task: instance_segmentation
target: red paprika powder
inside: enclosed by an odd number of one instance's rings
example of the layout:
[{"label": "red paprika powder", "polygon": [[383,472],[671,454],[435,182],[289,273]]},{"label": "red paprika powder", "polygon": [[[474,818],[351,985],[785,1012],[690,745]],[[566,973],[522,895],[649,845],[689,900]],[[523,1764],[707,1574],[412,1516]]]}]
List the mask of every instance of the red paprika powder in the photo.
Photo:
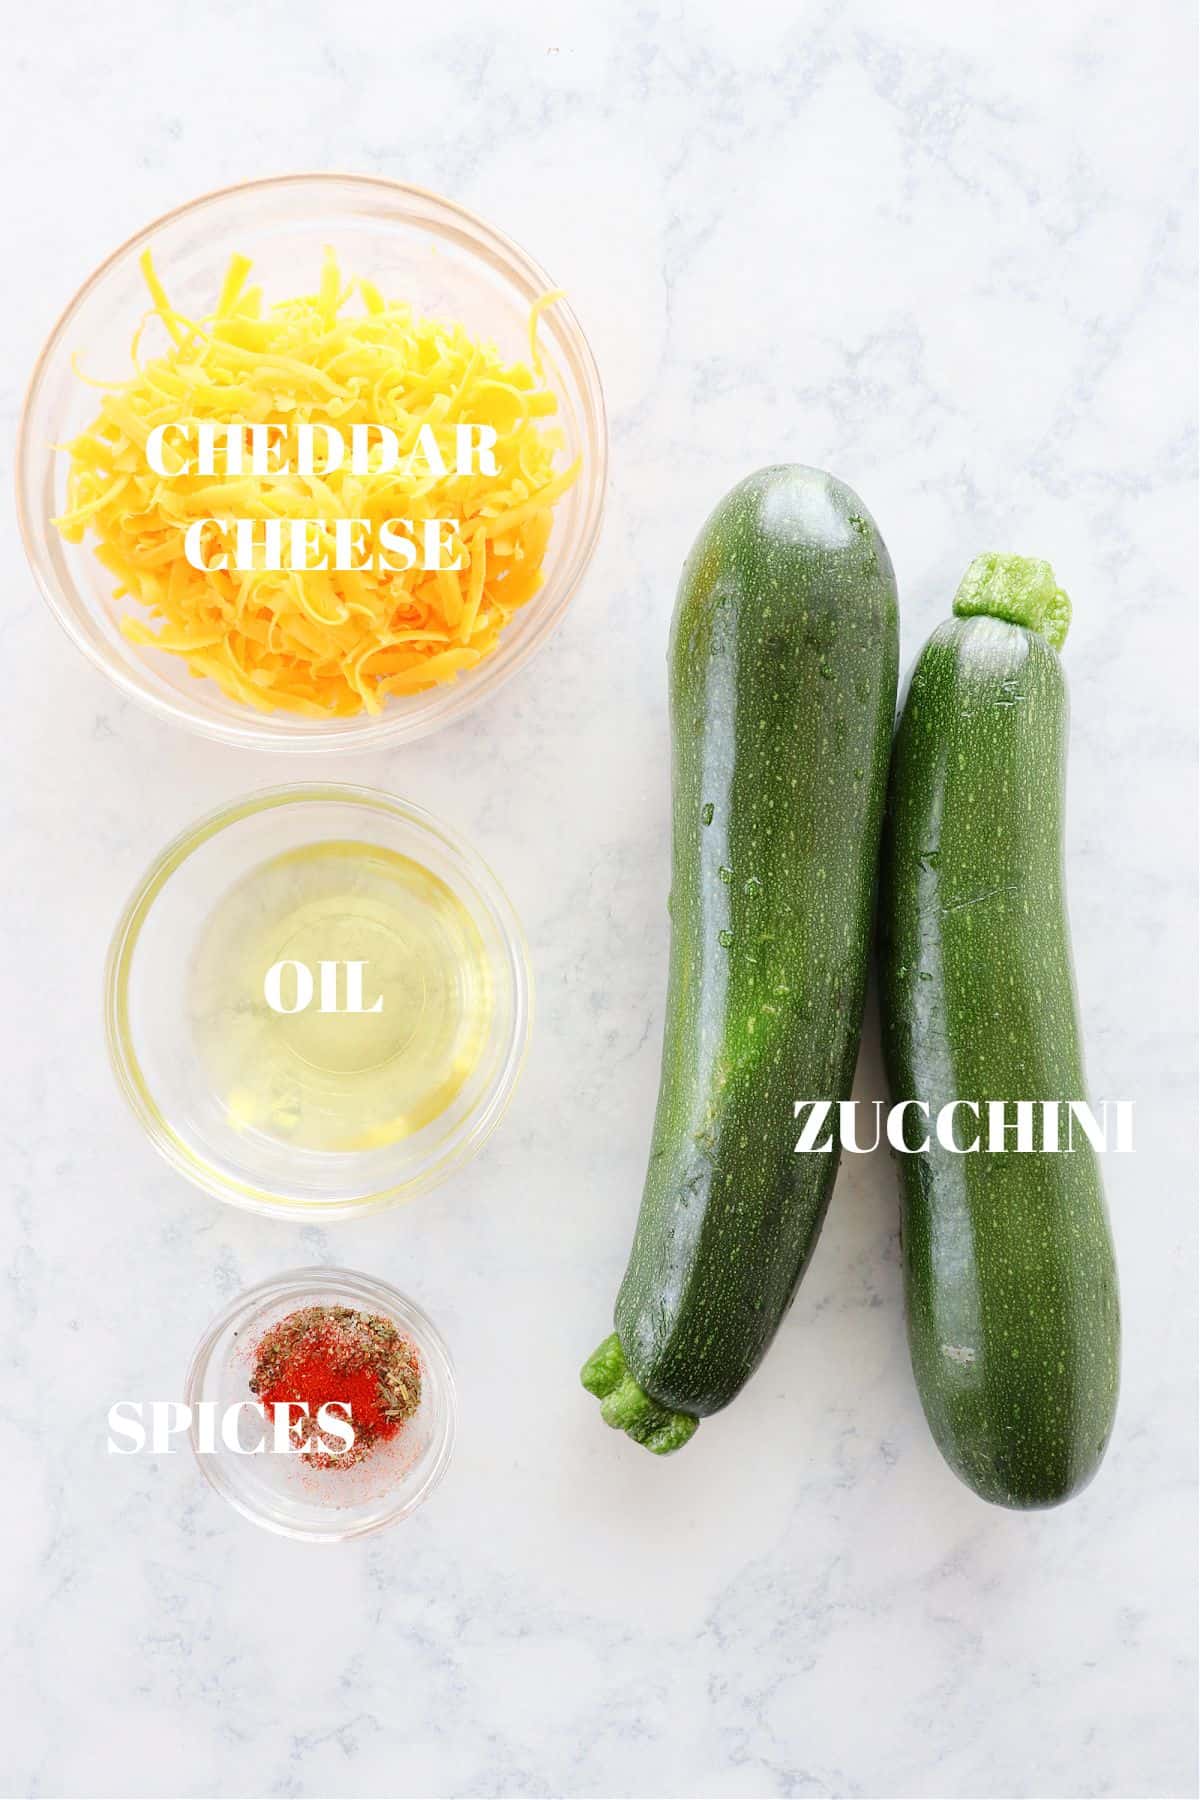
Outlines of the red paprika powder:
[{"label": "red paprika powder", "polygon": [[[287,1315],[268,1330],[257,1347],[250,1389],[274,1418],[274,1409],[287,1405],[308,1411],[292,1418],[292,1436],[300,1454],[315,1468],[347,1468],[360,1461],[380,1443],[392,1439],[420,1405],[421,1379],[416,1350],[387,1318],[340,1306],[311,1306]],[[349,1450],[321,1433],[316,1419],[322,1406],[336,1403],[354,1427],[354,1444]]]}]

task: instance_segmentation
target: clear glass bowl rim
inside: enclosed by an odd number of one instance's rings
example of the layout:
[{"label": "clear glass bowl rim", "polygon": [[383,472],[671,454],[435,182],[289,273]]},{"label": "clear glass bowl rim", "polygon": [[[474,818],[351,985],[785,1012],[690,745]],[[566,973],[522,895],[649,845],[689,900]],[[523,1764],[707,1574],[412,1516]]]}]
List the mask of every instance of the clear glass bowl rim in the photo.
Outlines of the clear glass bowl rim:
[{"label": "clear glass bowl rim", "polygon": [[[120,914],[110,942],[104,974],[104,1019],[109,1059],[120,1090],[153,1146],[180,1175],[214,1198],[263,1215],[320,1222],[378,1211],[441,1185],[454,1170],[474,1157],[500,1122],[515,1091],[528,1050],[533,1018],[533,974],[522,928],[506,892],[490,865],[456,832],[418,804],[364,785],[297,782],[257,791],[209,812],[170,840],[141,877]],[[140,1069],[126,1003],[129,972],[140,931],[160,891],[191,854],[225,828],[270,808],[311,801],[367,806],[437,836],[478,880],[495,910],[508,955],[513,987],[513,1021],[507,1053],[481,1108],[464,1120],[436,1163],[416,1177],[374,1192],[335,1200],[301,1200],[222,1177],[178,1134],[153,1100]]]},{"label": "clear glass bowl rim", "polygon": [[209,1323],[192,1355],[184,1382],[184,1402],[194,1406],[218,1338],[239,1314],[270,1299],[303,1299],[310,1293],[331,1288],[348,1293],[356,1303],[367,1302],[404,1321],[415,1320],[414,1334],[424,1355],[431,1352],[438,1362],[446,1403],[437,1425],[440,1437],[432,1464],[416,1491],[406,1494],[403,1485],[396,1491],[405,1498],[381,1516],[352,1526],[343,1531],[317,1532],[279,1522],[248,1502],[225,1477],[220,1456],[201,1454],[195,1422],[189,1429],[189,1439],[200,1470],[209,1485],[246,1519],[277,1534],[309,1542],[336,1543],[367,1535],[405,1518],[427,1499],[446,1472],[454,1448],[457,1414],[455,1381],[452,1361],[443,1337],[420,1306],[397,1288],[379,1278],[341,1266],[327,1265],[292,1268],[240,1291]]},{"label": "clear glass bowl rim", "polygon": [[80,285],[55,322],[34,364],[19,413],[14,464],[18,528],[27,561],[46,604],[73,644],[125,694],[161,718],[221,742],[287,754],[347,752],[414,741],[469,713],[526,665],[558,625],[590,564],[599,540],[607,481],[608,437],[603,393],[595,358],[574,311],[564,298],[555,308],[582,398],[585,422],[594,429],[597,451],[586,470],[586,513],[572,561],[531,604],[538,612],[519,649],[506,660],[502,648],[480,667],[476,680],[446,684],[420,696],[422,710],[356,716],[342,721],[311,721],[309,730],[280,726],[270,714],[247,713],[235,720],[212,716],[143,685],[123,666],[109,659],[76,624],[70,600],[40,553],[33,514],[37,510],[30,473],[35,450],[28,441],[30,419],[48,367],[76,315],[113,266],[174,222],[239,195],[269,193],[309,184],[348,184],[396,200],[399,195],[442,211],[451,227],[494,267],[545,292],[555,286],[547,272],[514,241],[472,211],[430,189],[373,175],[325,170],[295,172],[227,185],[192,198],[154,219],[118,245]]}]

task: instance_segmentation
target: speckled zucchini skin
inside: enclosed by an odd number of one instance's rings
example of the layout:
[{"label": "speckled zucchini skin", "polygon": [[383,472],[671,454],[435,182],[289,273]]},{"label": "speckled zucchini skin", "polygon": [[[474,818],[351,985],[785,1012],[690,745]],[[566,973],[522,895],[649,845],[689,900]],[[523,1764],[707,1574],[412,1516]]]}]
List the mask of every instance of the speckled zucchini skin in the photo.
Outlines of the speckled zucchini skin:
[{"label": "speckled zucchini skin", "polygon": [[897,601],[891,559],[859,498],[833,476],[803,466],[764,468],[731,490],[703,528],[682,573],[669,651],[673,767],[672,937],[660,1092],[642,1208],[614,1319],[626,1367],[656,1405],[695,1417],[712,1413],[732,1400],[760,1362],[796,1290],[824,1219],[836,1171],[836,1155],[796,1156],[795,1100],[848,1096],[858,1049],[897,676]]},{"label": "speckled zucchini skin", "polygon": [[[996,617],[954,618],[936,632],[917,661],[893,753],[880,906],[881,1000],[885,1057],[893,1099],[926,1100],[932,1116],[949,1100],[1081,1100],[1086,1098],[1064,891],[1063,842],[1067,698],[1059,657],[1042,636]],[[924,1154],[899,1155],[908,1328],[916,1384],[937,1444],[953,1470],[984,1499],[1013,1507],[1053,1506],[1084,1486],[1098,1466],[1110,1435],[1118,1389],[1119,1327],[1116,1273],[1097,1155],[1077,1134],[1075,1151],[953,1154],[936,1143]]]}]

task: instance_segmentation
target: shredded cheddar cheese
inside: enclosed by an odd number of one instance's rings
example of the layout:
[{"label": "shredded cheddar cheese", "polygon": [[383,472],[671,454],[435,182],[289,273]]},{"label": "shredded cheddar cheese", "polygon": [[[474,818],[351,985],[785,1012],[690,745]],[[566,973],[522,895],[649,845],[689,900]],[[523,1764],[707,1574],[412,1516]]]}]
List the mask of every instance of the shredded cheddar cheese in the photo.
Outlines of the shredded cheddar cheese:
[{"label": "shredded cheddar cheese", "polygon": [[[530,363],[505,363],[492,344],[474,339],[461,325],[423,318],[363,280],[346,283],[328,251],[318,292],[265,306],[246,257],[233,256],[213,314],[194,321],[172,307],[147,251],[141,264],[153,305],[132,342],[133,376],[105,388],[97,416],[71,444],[67,508],[56,524],[72,543],[94,533],[96,554],[118,583],[113,595],[144,610],[120,620],[131,641],[181,656],[195,677],[214,679],[229,697],[256,707],[322,717],[380,711],[388,695],[411,694],[454,679],[492,654],[508,621],[539,589],[555,504],[578,475],[579,463],[555,470],[562,432],[545,425],[557,402],[544,382],[536,335],[539,313],[560,295],[544,295],[530,313]],[[390,429],[402,454],[392,467],[378,444],[316,474],[278,449],[274,473],[249,473],[256,427],[272,427],[276,446],[295,440],[299,426],[324,427],[348,441],[354,425]],[[304,541],[301,562],[271,567],[260,538],[241,567],[221,526],[235,520]],[[397,520],[441,551],[441,566],[403,566],[372,552]],[[194,443],[205,425],[236,430],[207,475]],[[486,427],[492,453],[461,468],[462,426]],[[169,340],[163,353],[141,361],[140,338],[155,319]]]}]

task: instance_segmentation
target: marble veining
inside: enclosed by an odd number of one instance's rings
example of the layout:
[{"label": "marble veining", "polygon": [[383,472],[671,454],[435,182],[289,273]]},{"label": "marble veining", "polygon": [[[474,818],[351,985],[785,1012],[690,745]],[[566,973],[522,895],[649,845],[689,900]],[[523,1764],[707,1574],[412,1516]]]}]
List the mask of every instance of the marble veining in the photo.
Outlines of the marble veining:
[{"label": "marble veining", "polygon": [[[39,1796],[1181,1796],[1195,1793],[1194,538],[1193,8],[1183,3],[1037,5],[1028,0],[560,5],[161,7],[81,8],[50,0],[9,20],[0,456],[8,492],[19,395],[50,322],[86,272],[146,219],[216,184],[304,167],[373,171],[447,192],[509,231],[568,288],[599,359],[612,419],[612,470],[605,534],[587,582],[552,645],[481,713],[416,748],[307,765],[304,773],[389,786],[445,815],[495,864],[528,926],[540,997],[534,1047],[514,1108],[484,1157],[433,1198],[335,1231],[282,1227],[209,1202],[157,1161],[114,1091],[97,1004],[106,937],[129,888],[168,836],[205,810],[293,769],[173,732],[121,698],[65,642],[34,591],[9,511],[0,523],[5,599],[8,890],[1,933],[4,1328],[0,1338],[4,1553],[2,1792]],[[667,929],[666,630],[680,563],[709,506],[741,474],[775,459],[827,465],[865,495],[900,575],[906,666],[983,547],[1048,556],[1077,606],[1066,658],[1074,708],[1067,855],[1092,1094],[1136,1100],[1138,1153],[1106,1164],[1127,1326],[1123,1397],[1111,1454],[1093,1487],[1061,1512],[1021,1517],[984,1507],[943,1468],[919,1413],[903,1340],[894,1174],[885,1156],[846,1166],[811,1272],[763,1370],[737,1404],[664,1465],[602,1428],[574,1372],[606,1327],[637,1204],[657,1080]],[[276,1540],[233,1515],[179,1456],[106,1458],[103,1415],[114,1396],[173,1393],[203,1325],[238,1288],[286,1266],[329,1258],[376,1271],[418,1297],[449,1338],[462,1388],[459,1454],[435,1501],[396,1532],[335,1552]],[[870,1019],[856,1092],[884,1092]]]}]

